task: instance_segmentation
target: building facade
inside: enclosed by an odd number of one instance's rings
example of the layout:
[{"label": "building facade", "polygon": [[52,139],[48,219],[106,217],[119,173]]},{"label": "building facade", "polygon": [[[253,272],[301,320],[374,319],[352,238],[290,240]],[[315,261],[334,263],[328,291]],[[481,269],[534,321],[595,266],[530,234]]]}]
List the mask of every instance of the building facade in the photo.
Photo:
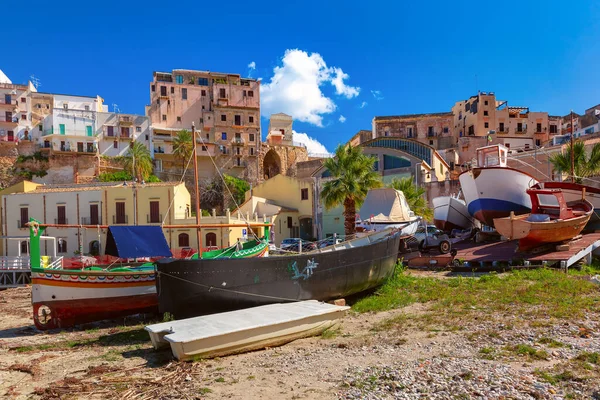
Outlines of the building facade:
[{"label": "building facade", "polygon": [[95,135],[98,140],[98,151],[101,156],[125,156],[132,142],[140,142],[150,150],[151,156],[153,156],[154,150],[152,139],[152,134],[148,117],[139,115],[101,112],[97,114],[97,121]]},{"label": "building facade", "polygon": [[415,114],[392,116],[373,117],[372,126],[372,138],[389,137],[396,137],[407,139],[415,140],[432,147],[435,149],[442,149],[453,147],[455,143],[452,131],[452,112],[444,112],[442,113]]},{"label": "building facade", "polygon": [[291,116],[283,113],[277,113],[270,116],[268,132],[266,140],[268,144],[277,145],[281,144],[292,145],[293,141],[293,120]]},{"label": "building facade", "polygon": [[35,87],[30,83],[23,85],[12,84],[7,78],[4,82],[0,82],[0,143],[16,143],[23,140],[31,141],[32,121],[30,94],[36,91]]}]

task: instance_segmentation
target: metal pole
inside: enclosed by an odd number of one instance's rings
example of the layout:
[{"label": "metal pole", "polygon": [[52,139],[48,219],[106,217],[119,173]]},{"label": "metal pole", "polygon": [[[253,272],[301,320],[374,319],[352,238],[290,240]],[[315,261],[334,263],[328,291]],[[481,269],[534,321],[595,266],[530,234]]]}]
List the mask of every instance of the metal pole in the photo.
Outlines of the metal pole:
[{"label": "metal pole", "polygon": [[201,231],[199,227],[201,214],[200,205],[199,181],[198,176],[197,153],[196,133],[195,128],[195,124],[196,123],[192,122],[193,151],[194,171],[194,175],[195,199],[196,221],[197,229],[197,238],[198,254],[200,259],[202,254],[201,241]]},{"label": "metal pole", "polygon": [[575,183],[574,164],[574,131],[573,116],[573,112],[571,109],[571,126],[570,147],[571,168],[570,175],[571,173],[571,181]]}]

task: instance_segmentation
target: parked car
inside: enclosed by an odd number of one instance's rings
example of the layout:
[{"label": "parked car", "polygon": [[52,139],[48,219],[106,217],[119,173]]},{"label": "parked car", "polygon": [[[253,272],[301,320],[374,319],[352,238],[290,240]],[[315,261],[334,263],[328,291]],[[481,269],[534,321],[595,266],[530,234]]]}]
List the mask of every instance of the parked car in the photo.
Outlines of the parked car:
[{"label": "parked car", "polygon": [[319,248],[321,248],[333,245],[341,242],[340,241],[340,240],[336,238],[331,237],[323,240],[319,242],[318,247]]},{"label": "parked car", "polygon": [[[318,249],[317,248],[317,244],[313,242],[302,240],[302,252],[310,251]],[[286,251],[295,252],[299,252],[300,247],[300,243],[299,241],[294,244],[290,246],[285,249]]]},{"label": "parked car", "polygon": [[434,248],[438,249],[441,254],[446,254],[451,252],[451,243],[448,235],[434,226],[435,225],[428,225],[426,226],[419,226],[413,236],[416,240],[418,244],[418,249],[422,252],[424,252]]},{"label": "parked car", "polygon": [[297,245],[297,244],[300,240],[300,238],[287,238],[282,240],[280,247],[283,250],[288,250],[290,246]]}]

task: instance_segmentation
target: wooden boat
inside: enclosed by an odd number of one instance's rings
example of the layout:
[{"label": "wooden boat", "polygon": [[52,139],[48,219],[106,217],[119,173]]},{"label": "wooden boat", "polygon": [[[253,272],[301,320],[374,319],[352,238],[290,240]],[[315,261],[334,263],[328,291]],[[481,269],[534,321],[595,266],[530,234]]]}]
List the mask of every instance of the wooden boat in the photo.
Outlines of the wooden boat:
[{"label": "wooden boat", "polygon": [[477,167],[460,175],[459,179],[469,214],[481,222],[489,226],[493,226],[495,218],[508,217],[512,211],[516,215],[525,214],[531,211],[531,199],[526,193],[527,189],[538,183],[532,176],[523,172],[507,167],[507,159],[508,149],[502,145],[493,145],[477,149]]},{"label": "wooden boat", "polygon": [[560,189],[528,189],[527,194],[531,197],[532,205],[532,213],[516,216],[512,213],[509,217],[495,219],[494,223],[497,231],[508,239],[519,239],[519,249],[523,252],[545,244],[557,243],[569,240],[580,234],[589,220],[593,211],[593,205],[584,198],[566,203],[563,193]]},{"label": "wooden boat", "polygon": [[297,339],[317,335],[334,326],[350,307],[317,302],[315,300],[283,304],[275,304],[169,322],[147,326],[145,330],[149,332],[154,349],[170,346],[174,356],[179,360],[185,360],[195,357],[218,357],[282,345]]},{"label": "wooden boat", "polygon": [[166,259],[157,261],[157,288],[160,313],[168,312],[179,319],[276,303],[309,300],[327,300],[344,297],[377,287],[392,275],[397,261],[400,235],[398,231],[388,230],[298,255],[247,259],[178,260]]},{"label": "wooden boat", "polygon": [[442,197],[437,197],[432,200],[434,215],[434,223],[437,228],[444,231],[449,232],[456,229],[459,230],[465,230],[476,226],[475,222],[469,213],[466,204],[464,200],[460,199],[456,196],[440,196]]},{"label": "wooden boat", "polygon": [[600,230],[600,189],[593,187],[571,182],[557,182],[550,181],[546,182],[541,182],[534,186],[534,188],[547,189],[561,189],[566,202],[571,202],[582,198],[584,190],[585,192],[585,199],[589,201],[594,207],[594,211],[589,221],[585,227],[584,231],[592,232]]}]

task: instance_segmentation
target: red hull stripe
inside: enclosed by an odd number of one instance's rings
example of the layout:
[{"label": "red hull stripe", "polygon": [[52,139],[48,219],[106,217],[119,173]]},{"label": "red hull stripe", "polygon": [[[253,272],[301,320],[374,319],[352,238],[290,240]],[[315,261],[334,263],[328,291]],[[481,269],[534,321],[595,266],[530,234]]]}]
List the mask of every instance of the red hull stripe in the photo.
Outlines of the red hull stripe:
[{"label": "red hull stripe", "polygon": [[99,281],[91,282],[79,282],[63,281],[43,279],[37,278],[32,278],[32,284],[36,284],[41,285],[62,287],[81,288],[123,288],[128,287],[151,286],[155,284],[155,281],[153,280],[138,282],[108,282],[104,281],[98,282]]}]

